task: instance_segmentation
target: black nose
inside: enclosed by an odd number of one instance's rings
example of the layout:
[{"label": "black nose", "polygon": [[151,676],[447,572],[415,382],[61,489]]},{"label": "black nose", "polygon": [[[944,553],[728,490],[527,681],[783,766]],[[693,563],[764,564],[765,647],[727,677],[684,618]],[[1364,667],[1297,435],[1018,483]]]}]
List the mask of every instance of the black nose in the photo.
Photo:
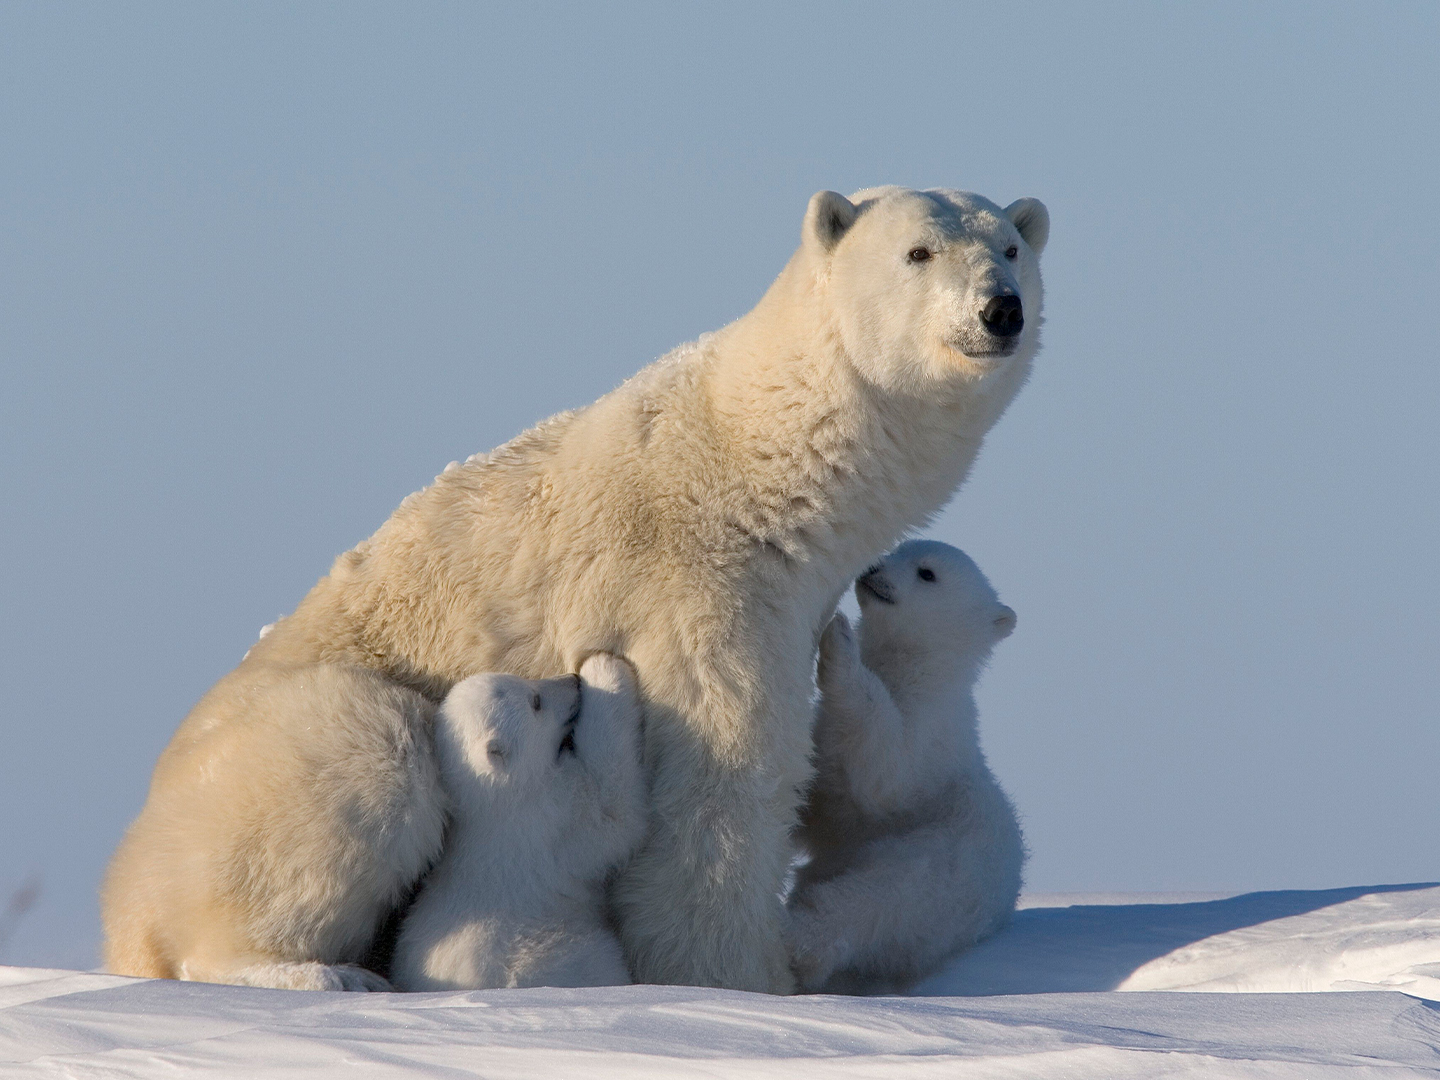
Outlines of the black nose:
[{"label": "black nose", "polygon": [[991,297],[981,309],[980,317],[989,332],[999,337],[1014,337],[1022,331],[1024,323],[1023,306],[1019,297],[1011,295]]}]

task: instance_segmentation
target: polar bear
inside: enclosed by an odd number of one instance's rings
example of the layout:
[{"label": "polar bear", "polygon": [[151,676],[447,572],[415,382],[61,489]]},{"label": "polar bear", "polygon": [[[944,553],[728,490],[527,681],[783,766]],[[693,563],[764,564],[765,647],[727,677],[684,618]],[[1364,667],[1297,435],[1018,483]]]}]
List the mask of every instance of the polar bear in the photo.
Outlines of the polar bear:
[{"label": "polar bear", "polygon": [[618,938],[605,922],[603,890],[606,878],[633,854],[645,837],[648,795],[641,764],[641,715],[634,677],[628,663],[604,653],[585,660],[578,685],[572,680],[532,681],[484,673],[457,683],[443,702],[436,721],[435,748],[442,781],[453,808],[444,852],[402,923],[390,979],[401,990],[482,989],[500,987],[617,985],[631,981]]},{"label": "polar bear", "polygon": [[382,921],[440,849],[443,816],[427,739],[435,706],[455,683],[481,671],[541,678],[602,651],[629,657],[638,671],[653,792],[648,839],[611,889],[626,959],[637,980],[788,993],[794,985],[782,938],[782,888],[800,796],[808,780],[814,649],[843,589],[880,554],[937,511],[965,478],[987,433],[1027,379],[1038,344],[1048,211],[1034,198],[1002,207],[974,193],[889,188],[811,198],[797,251],[751,313],[667,355],[592,405],[551,418],[496,450],[448,469],[349,553],[197,704],[157,763],[148,800],[114,856],[101,897],[108,968],[127,974],[247,983],[301,970],[287,985],[332,985],[332,970],[357,963]]},{"label": "polar bear", "polygon": [[811,860],[799,870],[789,903],[792,958],[802,989],[835,992],[894,991],[929,973],[950,955],[997,930],[1009,919],[1020,890],[1025,848],[1015,811],[986,763],[979,743],[974,686],[995,644],[1011,634],[1017,620],[970,558],[956,548],[933,541],[905,542],[857,581],[856,592],[862,611],[858,643],[844,614],[837,614],[823,634],[816,674],[821,694],[815,729],[817,775],[801,816],[799,837]]}]

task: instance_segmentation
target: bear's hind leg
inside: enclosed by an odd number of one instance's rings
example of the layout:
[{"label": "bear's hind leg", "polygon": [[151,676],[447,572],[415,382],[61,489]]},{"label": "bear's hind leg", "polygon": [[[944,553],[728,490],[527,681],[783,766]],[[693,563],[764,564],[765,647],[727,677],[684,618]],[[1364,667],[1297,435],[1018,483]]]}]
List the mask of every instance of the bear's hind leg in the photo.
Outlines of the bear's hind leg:
[{"label": "bear's hind leg", "polygon": [[803,873],[789,904],[791,960],[806,991],[874,993],[906,986],[936,970],[946,959],[1002,926],[1019,892],[1019,856],[996,858],[979,837],[952,820],[872,840],[858,851],[850,868],[823,880],[807,881]]},{"label": "bear's hind leg", "polygon": [[[368,670],[337,665],[272,666],[246,662],[200,702],[157,767],[149,800],[112,863],[103,901],[109,966],[118,973],[289,987],[383,989],[384,980],[358,966],[388,913],[440,853],[445,806],[435,769],[429,726],[432,707],[424,698]],[[131,971],[136,941],[154,943],[152,963]]]}]

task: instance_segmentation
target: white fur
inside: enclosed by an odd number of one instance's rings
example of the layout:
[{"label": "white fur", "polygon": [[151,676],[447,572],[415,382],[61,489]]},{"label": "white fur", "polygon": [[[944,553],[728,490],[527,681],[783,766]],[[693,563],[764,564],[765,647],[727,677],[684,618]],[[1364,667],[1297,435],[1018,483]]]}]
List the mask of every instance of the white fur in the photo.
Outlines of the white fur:
[{"label": "white fur", "polygon": [[842,992],[898,989],[935,969],[948,956],[998,929],[1010,916],[1019,893],[1025,846],[1013,808],[986,764],[979,741],[973,687],[995,643],[1013,631],[1016,614],[1000,602],[974,562],[956,549],[930,540],[904,543],[856,583],[863,612],[859,645],[844,615],[837,615],[823,634],[817,676],[821,692],[815,731],[817,773],[799,833],[812,861],[800,869],[790,901],[792,959],[803,989]]},{"label": "white fur", "polygon": [[[649,838],[612,889],[628,964],[640,980],[779,992],[791,990],[779,899],[800,794],[808,780],[814,645],[842,590],[876,556],[943,506],[966,475],[985,436],[1025,381],[1038,343],[1042,290],[1037,255],[1047,231],[1043,206],[1023,200],[1015,214],[971,193],[880,188],[849,199],[827,192],[812,198],[799,249],[753,312],[659,361],[590,407],[555,417],[496,450],[451,469],[405,501],[375,535],[347,554],[194,710],[157,766],[149,801],[113,859],[103,898],[107,963],[115,972],[173,977],[203,960],[207,977],[224,979],[251,962],[358,962],[387,907],[439,851],[439,795],[424,785],[403,790],[386,760],[347,763],[346,716],[386,713],[424,742],[429,704],[478,671],[542,677],[600,650],[627,656],[638,670],[653,783]],[[391,808],[377,818],[349,814],[349,802],[372,794],[307,785],[307,775],[361,769],[375,773]],[[1004,343],[985,336],[979,312],[997,291],[1023,299],[1024,332]],[[908,254],[923,245],[933,256],[917,263]]]},{"label": "white fur", "polygon": [[[529,681],[505,675],[477,675],[456,684],[442,705],[437,720],[436,749],[443,782],[454,807],[444,852],[403,923],[392,967],[391,980],[402,990],[478,989],[499,987],[616,985],[630,981],[618,939],[605,923],[603,890],[606,878],[632,855],[646,835],[647,791],[641,765],[641,717],[634,675],[627,662],[599,653],[582,665],[580,688],[570,680]],[[574,752],[563,741],[570,734]]]}]

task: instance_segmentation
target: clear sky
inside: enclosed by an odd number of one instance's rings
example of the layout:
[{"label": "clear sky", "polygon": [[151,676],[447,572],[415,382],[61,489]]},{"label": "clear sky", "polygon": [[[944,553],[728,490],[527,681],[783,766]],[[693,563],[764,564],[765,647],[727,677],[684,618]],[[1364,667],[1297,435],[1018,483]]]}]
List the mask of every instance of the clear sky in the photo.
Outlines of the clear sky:
[{"label": "clear sky", "polygon": [[1439,571],[1440,351],[1440,8],[1433,4],[678,5],[6,4],[0,10],[0,901],[36,873],[44,889],[0,961],[91,965],[98,937],[95,891],[106,857],[141,804],[154,760],[189,707],[345,551],[452,460],[494,446],[551,412],[589,402],[657,355],[747,311],[793,251],[808,196],[888,182],[1042,198],[1052,211],[1046,339],[1031,383],[993,434],[972,479],[929,534],[967,548],[1020,618],[981,687],[982,736],[1027,826],[1034,890],[1206,890],[1329,886],[1440,879]]}]

